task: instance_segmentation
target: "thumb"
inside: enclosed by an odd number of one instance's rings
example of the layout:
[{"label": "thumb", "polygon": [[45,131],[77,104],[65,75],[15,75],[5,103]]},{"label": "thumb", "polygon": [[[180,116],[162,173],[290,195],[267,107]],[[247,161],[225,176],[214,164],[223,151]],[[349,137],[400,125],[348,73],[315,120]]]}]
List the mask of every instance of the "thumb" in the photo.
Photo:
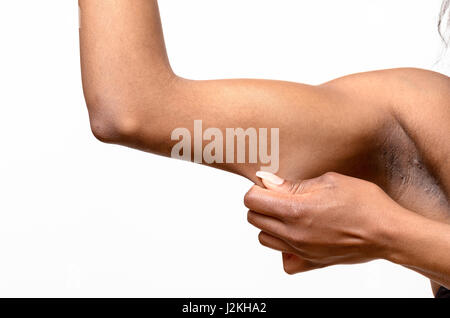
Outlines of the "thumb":
[{"label": "thumb", "polygon": [[264,185],[267,189],[272,190],[278,192],[291,193],[295,193],[295,189],[298,189],[299,187],[296,183],[288,180],[284,180],[284,179],[276,175],[266,171],[258,171],[256,174],[257,177],[261,178]]}]

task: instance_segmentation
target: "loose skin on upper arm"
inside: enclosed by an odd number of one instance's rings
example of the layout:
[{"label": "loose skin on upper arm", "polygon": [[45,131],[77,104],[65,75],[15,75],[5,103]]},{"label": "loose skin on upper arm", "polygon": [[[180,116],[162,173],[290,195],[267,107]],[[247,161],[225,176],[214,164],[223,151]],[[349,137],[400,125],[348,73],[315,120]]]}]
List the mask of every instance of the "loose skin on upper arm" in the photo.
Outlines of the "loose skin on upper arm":
[{"label": "loose skin on upper arm", "polygon": [[[160,154],[166,155],[173,145],[168,138],[175,127],[185,127],[192,131],[194,120],[201,120],[205,128],[212,127],[220,129],[224,134],[227,128],[256,128],[279,129],[279,174],[286,177],[297,178],[310,178],[327,171],[342,171],[352,164],[357,165],[357,159],[366,156],[370,150],[368,144],[376,138],[378,133],[389,118],[389,113],[382,107],[372,107],[370,99],[360,102],[357,97],[348,94],[343,90],[335,88],[333,84],[325,86],[312,86],[288,82],[244,79],[232,80],[193,81],[181,79],[173,87],[175,92],[167,102],[167,107],[160,111],[157,118],[169,120],[165,122],[158,120],[158,125],[145,127],[141,134],[143,143],[155,137],[158,141],[167,140],[161,144],[162,148],[158,149]],[[219,164],[214,166],[252,178],[262,163],[254,164]]]}]

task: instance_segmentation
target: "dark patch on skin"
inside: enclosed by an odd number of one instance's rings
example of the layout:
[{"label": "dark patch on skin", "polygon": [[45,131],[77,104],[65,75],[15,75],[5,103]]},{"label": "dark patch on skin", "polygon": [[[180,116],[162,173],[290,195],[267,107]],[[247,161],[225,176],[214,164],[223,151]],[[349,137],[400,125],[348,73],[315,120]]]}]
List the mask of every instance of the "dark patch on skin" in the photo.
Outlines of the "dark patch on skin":
[{"label": "dark patch on skin", "polygon": [[[383,187],[390,196],[395,200],[401,203],[404,199],[406,202],[411,200],[416,201],[413,205],[419,205],[418,201],[427,200],[426,204],[420,204],[422,206],[439,206],[440,210],[444,210],[449,213],[445,217],[450,218],[450,206],[446,195],[442,189],[438,177],[433,175],[432,170],[428,168],[422,155],[412,139],[399,123],[394,123],[385,130],[383,141],[379,144],[379,157],[377,161],[378,170],[384,177]],[[427,213],[435,213],[431,211]]]}]

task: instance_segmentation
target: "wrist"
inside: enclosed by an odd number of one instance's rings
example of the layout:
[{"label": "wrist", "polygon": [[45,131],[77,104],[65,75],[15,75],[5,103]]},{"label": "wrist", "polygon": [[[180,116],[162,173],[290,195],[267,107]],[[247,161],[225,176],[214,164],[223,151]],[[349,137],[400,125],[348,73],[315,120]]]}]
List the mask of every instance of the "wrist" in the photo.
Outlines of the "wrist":
[{"label": "wrist", "polygon": [[407,247],[407,240],[405,240],[405,236],[407,236],[410,228],[415,226],[412,224],[415,223],[415,215],[416,214],[399,206],[394,209],[386,212],[383,217],[378,218],[375,234],[376,258],[380,259],[384,259],[394,263],[401,264]]}]

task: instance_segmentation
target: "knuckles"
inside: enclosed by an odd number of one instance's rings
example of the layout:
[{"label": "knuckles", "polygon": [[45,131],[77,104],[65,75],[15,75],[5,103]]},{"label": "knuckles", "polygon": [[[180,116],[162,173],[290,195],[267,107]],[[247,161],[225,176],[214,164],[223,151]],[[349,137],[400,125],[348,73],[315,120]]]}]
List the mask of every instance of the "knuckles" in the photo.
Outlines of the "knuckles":
[{"label": "knuckles", "polygon": [[289,186],[288,192],[291,194],[296,194],[301,193],[302,187],[302,183],[304,182],[294,182],[296,183],[291,183]]}]

